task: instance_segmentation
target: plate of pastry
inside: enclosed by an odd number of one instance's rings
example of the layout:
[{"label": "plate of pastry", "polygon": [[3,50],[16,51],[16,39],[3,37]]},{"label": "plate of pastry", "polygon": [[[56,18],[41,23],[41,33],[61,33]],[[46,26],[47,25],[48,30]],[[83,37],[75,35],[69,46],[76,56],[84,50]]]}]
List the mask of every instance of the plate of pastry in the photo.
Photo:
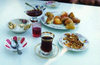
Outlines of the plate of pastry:
[{"label": "plate of pastry", "polygon": [[73,12],[68,13],[65,11],[61,12],[60,13],[58,12],[46,12],[45,15],[41,17],[41,22],[45,25],[51,28],[57,29],[70,30],[71,28],[71,30],[75,29],[80,22],[80,21],[81,20],[76,17],[75,16]]},{"label": "plate of pastry", "polygon": [[67,50],[76,51],[83,51],[87,49],[88,47],[89,42],[88,41],[84,36],[78,33],[64,33],[59,39],[59,45],[63,47],[69,49]]}]

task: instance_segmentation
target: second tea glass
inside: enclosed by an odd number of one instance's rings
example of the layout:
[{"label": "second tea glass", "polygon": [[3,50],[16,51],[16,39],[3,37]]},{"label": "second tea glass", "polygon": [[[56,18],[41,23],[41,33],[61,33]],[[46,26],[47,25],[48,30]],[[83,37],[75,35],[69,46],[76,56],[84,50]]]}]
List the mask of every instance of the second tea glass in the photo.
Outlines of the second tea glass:
[{"label": "second tea glass", "polygon": [[44,55],[49,55],[52,51],[52,47],[53,39],[55,35],[53,33],[49,32],[43,32],[41,36],[42,37],[41,42],[41,47],[40,45],[41,53]]}]

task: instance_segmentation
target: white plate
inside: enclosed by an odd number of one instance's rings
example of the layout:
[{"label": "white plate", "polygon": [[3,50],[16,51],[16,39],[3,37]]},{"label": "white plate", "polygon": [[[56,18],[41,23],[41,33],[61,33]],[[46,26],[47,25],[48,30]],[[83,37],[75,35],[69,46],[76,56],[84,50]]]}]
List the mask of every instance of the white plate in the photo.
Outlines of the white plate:
[{"label": "white plate", "polygon": [[54,44],[52,44],[52,50],[49,55],[43,55],[40,48],[41,44],[40,43],[36,45],[34,49],[35,53],[39,56],[43,58],[49,59],[47,58],[52,58],[58,55],[59,51],[59,48]]},{"label": "white plate", "polygon": [[[46,26],[54,29],[65,30],[69,30],[71,29],[66,29],[64,25],[63,24],[59,25],[53,24],[54,23],[48,24],[46,23],[47,15],[46,17],[45,15],[41,17],[41,22]],[[62,13],[60,12],[61,13],[56,12],[52,12],[55,16],[59,15],[58,16]],[[78,26],[78,24],[75,24],[75,28],[79,27]]]},{"label": "white plate", "polygon": [[[65,32],[59,39],[59,45],[68,49],[68,50],[75,51],[83,51],[87,49],[88,47],[89,42],[88,41],[85,37],[78,33],[72,33],[78,36],[79,40],[83,41],[86,40],[86,42],[85,42],[83,47],[79,49],[70,48],[66,46],[65,46],[64,42],[67,41],[62,39],[67,36],[65,34]],[[71,32],[70,34],[72,34]]]},{"label": "white plate", "polygon": [[53,1],[48,1],[44,4],[48,7],[54,8],[59,6],[61,4],[59,2]]}]

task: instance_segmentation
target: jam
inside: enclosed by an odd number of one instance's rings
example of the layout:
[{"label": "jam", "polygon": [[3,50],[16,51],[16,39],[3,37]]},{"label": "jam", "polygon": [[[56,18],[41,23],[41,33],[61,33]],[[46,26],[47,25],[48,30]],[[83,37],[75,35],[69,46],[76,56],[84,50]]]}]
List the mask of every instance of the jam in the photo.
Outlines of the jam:
[{"label": "jam", "polygon": [[43,13],[41,12],[43,11],[36,9],[32,10],[29,10],[25,13],[28,15],[34,17],[39,16]]}]

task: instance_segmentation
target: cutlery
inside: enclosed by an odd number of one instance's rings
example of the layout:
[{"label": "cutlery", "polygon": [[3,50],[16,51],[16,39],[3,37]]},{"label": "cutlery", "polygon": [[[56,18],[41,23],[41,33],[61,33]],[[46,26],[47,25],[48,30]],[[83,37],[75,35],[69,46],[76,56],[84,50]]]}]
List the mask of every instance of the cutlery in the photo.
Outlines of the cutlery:
[{"label": "cutlery", "polygon": [[14,35],[13,40],[16,44],[17,53],[20,55],[22,54],[21,50],[19,50],[19,45],[17,41],[17,37],[15,36]]},{"label": "cutlery", "polygon": [[33,6],[26,2],[25,3],[25,4],[33,8],[34,10],[35,8]]}]

